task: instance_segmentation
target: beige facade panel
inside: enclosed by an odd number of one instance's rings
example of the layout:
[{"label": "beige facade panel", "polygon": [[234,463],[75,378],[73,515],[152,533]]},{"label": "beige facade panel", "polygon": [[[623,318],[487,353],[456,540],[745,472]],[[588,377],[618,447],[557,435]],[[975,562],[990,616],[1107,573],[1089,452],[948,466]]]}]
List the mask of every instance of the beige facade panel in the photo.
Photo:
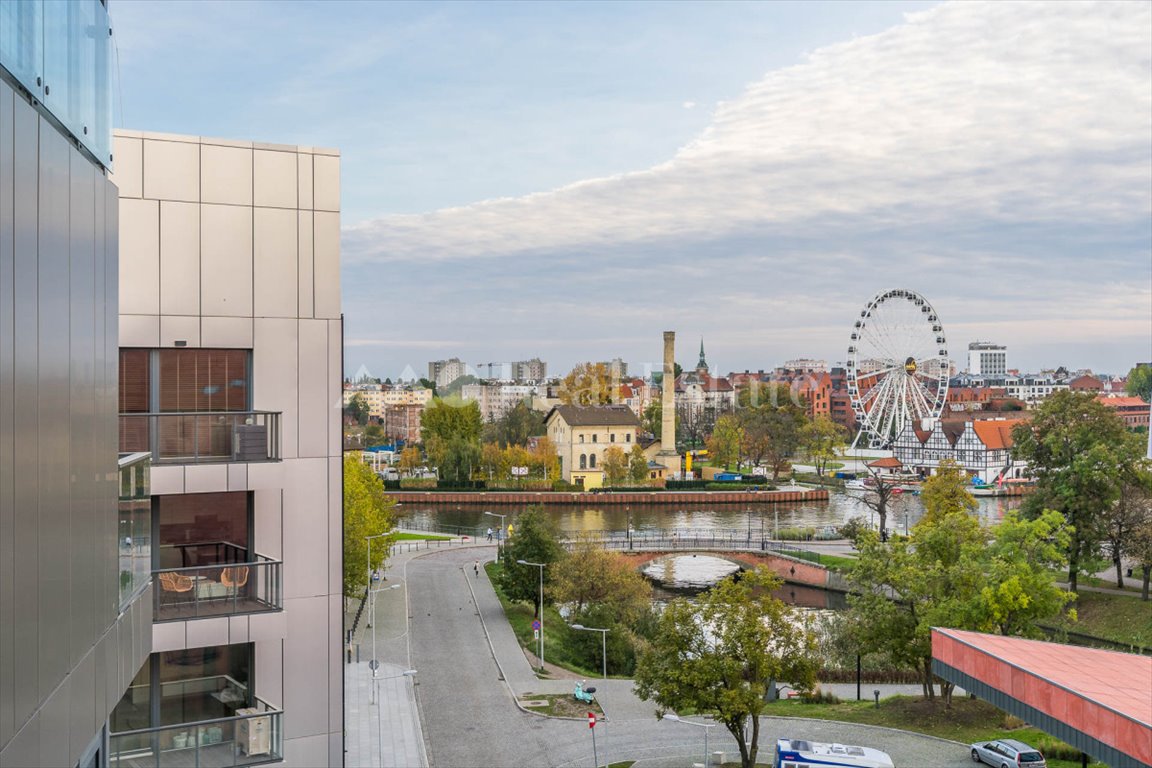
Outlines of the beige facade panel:
[{"label": "beige facade panel", "polygon": [[248,480],[248,489],[253,491],[268,490],[274,490],[279,491],[283,486],[284,464],[279,462],[272,462],[268,463],[257,463],[249,465]]},{"label": "beige facade panel", "polygon": [[274,559],[281,559],[283,554],[283,489],[279,487],[273,489],[255,491],[253,500],[254,530],[254,547],[256,552]]},{"label": "beige facade panel", "polygon": [[143,143],[144,170],[143,175],[143,197],[154,200],[169,200],[191,202],[200,202],[200,145],[192,143],[146,139]]},{"label": "beige facade panel", "polygon": [[155,347],[159,345],[160,335],[160,318],[156,315],[125,315],[121,314],[119,320],[119,347]]},{"label": "beige facade panel", "polygon": [[329,355],[328,344],[328,321],[300,319],[299,324],[299,354],[301,360],[315,361],[313,365],[300,365],[299,370],[299,409],[298,456],[323,458],[328,455],[328,411],[330,375],[328,368]]},{"label": "beige facade panel", "polygon": [[166,465],[164,466],[153,466],[150,471],[150,490],[153,495],[168,495],[184,493],[184,465]]},{"label": "beige facade panel", "polygon": [[258,317],[297,317],[298,290],[297,223],[297,214],[295,210],[267,208],[254,208],[253,213],[254,243],[254,314]]},{"label": "beige facade panel", "polygon": [[325,211],[336,212],[340,210],[340,157],[313,155],[313,187],[314,193],[313,208],[318,211]]},{"label": "beige facade panel", "polygon": [[231,348],[250,349],[253,345],[253,319],[246,317],[202,317],[201,322],[201,343],[204,348]]},{"label": "beige facade panel", "polygon": [[160,312],[164,314],[185,315],[200,315],[200,206],[194,203],[172,202],[160,202],[159,252],[160,270]]},{"label": "beige facade panel", "polygon": [[259,613],[251,616],[249,627],[249,642],[280,641],[287,635],[287,620],[284,611],[279,612]]},{"label": "beige facade panel", "polygon": [[227,466],[227,491],[244,491],[248,490],[248,464],[244,463],[229,463]]},{"label": "beige facade panel", "polygon": [[285,600],[328,594],[328,560],[329,516],[320,512],[327,509],[329,498],[327,485],[328,467],[326,458],[314,459],[299,459],[293,462],[293,470],[286,480],[284,495],[286,500],[283,533],[284,561],[291,564],[291,568],[285,568],[283,582]]},{"label": "beige facade panel", "polygon": [[298,188],[297,153],[293,151],[270,151],[257,149],[253,154],[253,204],[260,207],[298,208]]},{"label": "beige facade panel", "polygon": [[152,648],[153,652],[173,651],[187,648],[187,622],[164,622],[154,624],[152,630]]},{"label": "beige facade panel", "polygon": [[[343,455],[342,429],[343,395],[342,387],[343,375],[342,367],[343,361],[343,337],[342,320],[329,320],[328,325],[329,340],[328,345],[329,356],[328,365],[329,386],[327,406],[328,430],[328,455],[338,457]],[[338,510],[342,508],[342,496],[338,496],[333,508]]]},{"label": "beige facade panel", "polygon": [[316,663],[321,659],[327,660],[327,654],[335,650],[329,648],[329,639],[337,636],[328,630],[328,598],[324,596],[287,599],[288,630],[284,643],[284,669],[292,671],[292,684],[284,691],[285,732],[299,740],[303,737],[323,734],[323,750],[318,756],[320,762],[303,762],[298,755],[290,759],[291,765],[320,765],[327,759],[327,740],[330,692],[327,663]]},{"label": "beige facade panel", "polygon": [[303,210],[311,210],[314,206],[313,181],[314,177],[313,154],[300,152],[298,156],[298,207]]},{"label": "beige facade panel", "polygon": [[193,621],[187,622],[187,640],[189,647],[196,648],[218,645],[225,645],[229,644],[228,617],[219,617],[217,618],[203,618]]},{"label": "beige facade panel", "polygon": [[203,145],[201,149],[201,201],[205,203],[213,203],[251,206],[253,199],[253,153],[251,149],[210,145]]},{"label": "beige facade panel", "polygon": [[281,421],[282,437],[281,455],[284,460],[297,458],[297,417],[298,389],[297,368],[299,364],[298,355],[298,321],[294,319],[256,318],[254,322],[253,386],[253,401],[262,410],[280,411],[284,414]]},{"label": "beige facade panel", "polygon": [[[341,567],[330,567],[328,589],[331,596],[342,603],[343,584],[342,579],[343,547],[343,456],[338,454],[328,458],[328,532],[328,555],[330,564],[340,563]],[[342,624],[338,621],[336,627]]]},{"label": "beige facade panel", "polygon": [[120,198],[140,198],[143,194],[143,143],[141,139],[116,136],[114,140],[113,150],[114,166],[109,178],[118,188]]},{"label": "beige facade panel", "polygon": [[160,319],[160,347],[170,347],[177,346],[179,342],[184,342],[183,346],[196,347],[200,346],[200,318],[196,316],[162,315]]},{"label": "beige facade panel", "polygon": [[300,317],[314,317],[314,296],[315,292],[314,279],[314,214],[310,211],[298,211],[298,268],[299,272],[298,289],[298,309]]},{"label": "beige facade panel", "polygon": [[207,316],[247,317],[252,315],[252,214],[250,209],[235,205],[201,205],[201,301],[202,313]]},{"label": "beige facade panel", "polygon": [[120,200],[121,223],[120,230],[120,263],[119,277],[120,314],[159,315],[159,203],[151,200]]},{"label": "beige facade panel", "polygon": [[227,466],[223,464],[190,464],[185,467],[185,485],[184,494],[223,492],[228,488]]},{"label": "beige facade panel", "polygon": [[340,277],[340,233],[339,214],[317,211],[314,216],[314,314],[316,318],[339,319],[341,308]]},{"label": "beige facade panel", "polygon": [[[255,661],[255,683],[254,690],[258,691],[261,698],[269,702],[280,703],[284,702],[284,679],[286,672],[284,664],[283,639],[263,641],[252,638],[256,644],[254,649]],[[298,765],[292,762],[292,766]]]}]

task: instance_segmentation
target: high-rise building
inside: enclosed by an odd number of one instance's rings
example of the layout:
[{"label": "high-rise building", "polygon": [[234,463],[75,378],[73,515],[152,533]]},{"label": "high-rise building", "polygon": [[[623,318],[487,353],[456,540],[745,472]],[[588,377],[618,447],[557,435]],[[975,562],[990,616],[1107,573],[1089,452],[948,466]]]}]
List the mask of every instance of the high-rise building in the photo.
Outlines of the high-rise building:
[{"label": "high-rise building", "polygon": [[968,373],[978,375],[990,379],[1004,378],[1007,374],[1006,361],[1006,347],[989,342],[976,341],[968,344]]},{"label": "high-rise building", "polygon": [[432,361],[428,363],[429,380],[435,383],[438,388],[443,388],[460,378],[471,373],[471,369],[458,358],[451,358],[446,360]]},{"label": "high-rise building", "polygon": [[279,760],[297,767],[342,764],[342,579],[341,301],[339,276],[340,162],[338,152],[316,148],[125,131],[115,134],[115,183],[119,186],[121,247],[119,340],[121,449],[152,454],[151,517],[153,590],[152,654],[112,716],[109,744],[113,765],[230,765]]},{"label": "high-rise building", "polygon": [[97,766],[106,764],[106,724],[116,704],[130,694],[130,684],[149,655],[153,603],[147,456],[116,456],[118,197],[107,173],[112,160],[110,122],[110,21],[101,0],[31,1],[0,4],[0,766]]}]

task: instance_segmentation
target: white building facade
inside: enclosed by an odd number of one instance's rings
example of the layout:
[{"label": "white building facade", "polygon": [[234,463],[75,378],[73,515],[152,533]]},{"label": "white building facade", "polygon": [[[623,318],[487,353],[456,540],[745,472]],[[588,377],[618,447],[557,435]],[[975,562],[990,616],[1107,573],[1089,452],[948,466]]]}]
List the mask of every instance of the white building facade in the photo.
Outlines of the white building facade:
[{"label": "white building facade", "polygon": [[[120,286],[121,444],[153,452],[152,497],[155,603],[150,674],[136,684],[162,697],[177,696],[187,719],[257,714],[242,730],[168,727],[158,738],[161,750],[196,748],[196,732],[211,744],[236,740],[238,749],[296,766],[341,765],[343,760],[342,639],[342,337],[339,242],[340,220],[340,157],[334,150],[126,131],[115,134],[115,182],[120,188],[121,267]],[[141,715],[127,701],[122,728]],[[198,686],[169,684],[194,677]]]},{"label": "white building facade", "polygon": [[979,375],[989,378],[1000,378],[1007,376],[1006,347],[988,342],[977,342],[968,344],[968,372],[975,375]]}]

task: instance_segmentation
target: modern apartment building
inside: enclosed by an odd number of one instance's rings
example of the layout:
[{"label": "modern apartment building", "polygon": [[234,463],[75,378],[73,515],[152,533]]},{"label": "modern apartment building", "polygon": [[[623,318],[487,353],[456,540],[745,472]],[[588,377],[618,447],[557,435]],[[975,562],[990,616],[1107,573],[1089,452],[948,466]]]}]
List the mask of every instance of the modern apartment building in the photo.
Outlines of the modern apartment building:
[{"label": "modern apartment building", "polygon": [[340,765],[343,759],[341,566],[342,562],[341,366],[342,334],[339,270],[340,158],[334,150],[126,131],[115,133],[115,180],[120,195],[119,434],[122,449],[152,455],[150,515],[152,589],[151,655],[110,719],[112,765],[244,765],[281,760],[295,766]]},{"label": "modern apartment building", "polygon": [[151,551],[146,502],[148,478],[147,456],[116,456],[118,198],[107,172],[111,161],[109,82],[110,22],[101,0],[65,2],[0,2],[0,767],[106,765],[106,723],[148,655],[152,622]]},{"label": "modern apartment building", "polygon": [[994,379],[1007,376],[1006,359],[1006,347],[989,342],[976,341],[968,344],[968,373]]}]

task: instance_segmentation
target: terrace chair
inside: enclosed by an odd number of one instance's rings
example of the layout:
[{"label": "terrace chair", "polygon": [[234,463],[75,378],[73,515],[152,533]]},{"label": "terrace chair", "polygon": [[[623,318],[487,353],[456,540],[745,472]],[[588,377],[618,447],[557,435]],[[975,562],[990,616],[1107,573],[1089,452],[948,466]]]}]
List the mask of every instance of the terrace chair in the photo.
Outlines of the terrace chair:
[{"label": "terrace chair", "polygon": [[238,594],[239,590],[246,585],[249,575],[249,566],[224,567],[221,572],[221,583],[234,595]]},{"label": "terrace chair", "polygon": [[162,593],[171,593],[175,594],[188,593],[192,591],[194,587],[194,583],[191,577],[180,573],[164,572],[159,575],[159,580],[161,587]]}]

